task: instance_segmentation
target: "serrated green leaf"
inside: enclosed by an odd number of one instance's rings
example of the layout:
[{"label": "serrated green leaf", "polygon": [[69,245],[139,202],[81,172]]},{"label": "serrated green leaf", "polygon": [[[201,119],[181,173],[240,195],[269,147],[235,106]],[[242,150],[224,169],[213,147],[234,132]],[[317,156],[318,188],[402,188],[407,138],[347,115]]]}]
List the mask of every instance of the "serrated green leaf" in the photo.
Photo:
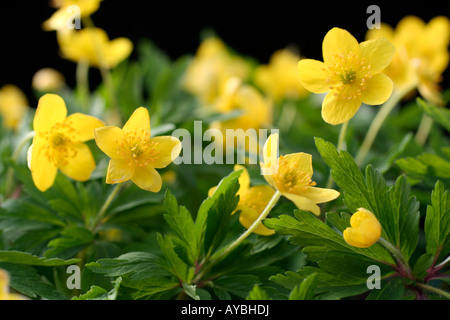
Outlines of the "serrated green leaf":
[{"label": "serrated green leaf", "polygon": [[412,271],[414,275],[417,279],[423,279],[427,274],[427,269],[431,267],[434,260],[434,255],[430,253],[425,253],[418,258],[412,270]]},{"label": "serrated green leaf", "polygon": [[184,292],[190,297],[195,300],[199,300],[201,299],[199,295],[197,295],[196,290],[196,285],[186,284],[188,283],[183,282],[182,285]]},{"label": "serrated green leaf", "polygon": [[0,262],[4,262],[18,264],[40,266],[61,266],[75,264],[80,260],[78,259],[63,260],[56,258],[51,258],[39,257],[25,252],[13,251],[6,251],[2,250],[4,251],[0,251]]},{"label": "serrated green leaf", "polygon": [[314,281],[318,274],[314,273],[310,275],[303,279],[300,285],[295,287],[291,292],[289,296],[289,300],[311,300],[314,295],[313,289],[313,285]]},{"label": "serrated green leaf", "polygon": [[438,181],[436,184],[431,196],[431,205],[428,206],[426,215],[424,228],[426,239],[426,252],[433,255],[447,255],[450,251],[450,194],[445,188],[442,182]]},{"label": "serrated green leaf", "polygon": [[265,290],[261,288],[257,285],[255,285],[250,292],[249,292],[247,297],[246,300],[269,300],[269,296]]},{"label": "serrated green leaf", "polygon": [[255,285],[260,284],[260,281],[258,277],[253,275],[234,275],[230,276],[225,276],[221,277],[214,281],[213,288],[219,288],[237,296],[244,299],[247,297],[248,293]]},{"label": "serrated green leaf", "polygon": [[174,241],[172,237],[168,235],[164,236],[159,233],[157,235],[157,240],[161,251],[165,257],[168,262],[168,270],[180,280],[186,282],[190,282],[189,276],[190,274],[188,265],[184,262],[176,252],[175,249]]},{"label": "serrated green leaf", "polygon": [[431,104],[420,98],[417,98],[417,103],[419,107],[435,121],[444,127],[446,130],[450,132],[450,112],[448,109],[436,106]]},{"label": "serrated green leaf", "polygon": [[59,237],[49,242],[48,246],[49,248],[44,254],[44,256],[49,257],[59,256],[60,257],[71,257],[77,254],[82,249],[93,242],[94,236],[89,230],[83,227],[68,227],[62,231]]},{"label": "serrated green leaf", "polygon": [[404,296],[405,290],[405,286],[400,278],[396,278],[388,280],[382,281],[381,289],[372,289],[370,293],[365,300],[402,300]]}]

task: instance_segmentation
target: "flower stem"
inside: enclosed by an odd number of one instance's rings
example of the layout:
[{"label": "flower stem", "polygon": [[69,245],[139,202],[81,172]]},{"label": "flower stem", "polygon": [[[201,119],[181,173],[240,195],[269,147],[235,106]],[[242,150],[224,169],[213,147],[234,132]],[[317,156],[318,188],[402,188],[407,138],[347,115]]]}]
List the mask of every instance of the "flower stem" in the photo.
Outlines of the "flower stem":
[{"label": "flower stem", "polygon": [[79,94],[81,104],[83,112],[87,112],[89,108],[90,99],[89,80],[89,64],[86,60],[81,60],[77,62],[76,74],[77,86]]},{"label": "flower stem", "polygon": [[259,216],[253,223],[240,237],[227,247],[223,250],[219,256],[221,257],[225,256],[245,240],[260,224],[262,220],[264,220],[281,197],[281,193],[277,190],[274,194],[269,202],[263,211]]},{"label": "flower stem", "polygon": [[94,224],[93,231],[95,232],[99,226],[100,226],[106,212],[115,198],[119,191],[123,183],[122,182],[117,184],[116,185],[112,192],[111,192],[106,200],[98,213],[95,225]]},{"label": "flower stem", "polygon": [[[348,129],[349,121],[343,123],[340,130],[337,147],[337,151],[343,150],[344,146],[347,129]],[[327,183],[326,188],[331,188],[333,184],[333,180],[330,172]]]},{"label": "flower stem", "polygon": [[422,289],[436,294],[445,297],[446,299],[450,299],[450,293],[447,292],[438,288],[425,284],[421,283],[417,283],[416,286]]},{"label": "flower stem", "polygon": [[417,84],[413,83],[408,86],[398,90],[394,90],[394,91],[389,100],[385,103],[383,105],[376,115],[372,122],[360,148],[355,158],[356,163],[361,166],[366,158],[367,155],[370,150],[377,135],[384,122],[388,116],[394,108],[406,94],[410,92]]},{"label": "flower stem", "polygon": [[412,278],[412,276],[410,268],[408,263],[399,249],[382,237],[380,237],[378,241],[381,244],[390,252],[396,261],[398,266],[400,267],[403,272],[405,272],[405,276],[409,278]]},{"label": "flower stem", "polygon": [[433,119],[426,114],[424,113],[421,120],[420,124],[415,137],[416,142],[421,146],[425,146],[424,145],[428,137],[434,122]]},{"label": "flower stem", "polygon": [[264,220],[281,197],[281,193],[278,191],[276,191],[267,205],[263,211],[259,216],[247,230],[236,240],[221,251],[217,254],[211,257],[211,261],[205,269],[194,278],[193,283],[196,283],[202,279],[203,275],[207,273],[214,265],[227,255],[244,241],[260,224],[262,220]]}]

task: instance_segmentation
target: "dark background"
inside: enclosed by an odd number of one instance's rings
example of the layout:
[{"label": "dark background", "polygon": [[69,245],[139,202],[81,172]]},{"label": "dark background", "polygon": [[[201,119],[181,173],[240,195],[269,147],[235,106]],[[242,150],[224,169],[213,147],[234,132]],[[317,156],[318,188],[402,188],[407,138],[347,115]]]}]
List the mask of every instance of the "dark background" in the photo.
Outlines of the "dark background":
[{"label": "dark background", "polygon": [[[111,38],[126,36],[136,44],[141,38],[149,38],[173,59],[185,54],[194,54],[199,44],[200,32],[206,28],[212,29],[230,46],[239,53],[251,56],[263,63],[267,62],[270,56],[275,50],[291,45],[297,46],[303,56],[321,60],[321,46],[323,38],[327,31],[335,26],[347,29],[360,41],[364,41],[364,35],[367,30],[366,22],[370,15],[366,12],[368,5],[375,4],[381,8],[381,20],[393,26],[403,17],[410,14],[417,15],[427,22],[433,17],[439,15],[449,15],[448,8],[443,1],[372,1],[339,1],[327,2],[311,0],[307,1],[220,1],[198,2],[181,1],[104,0],[97,12],[91,15],[95,25],[106,30]],[[36,103],[31,90],[31,80],[34,73],[42,67],[53,67],[63,72],[69,85],[73,87],[75,80],[75,64],[59,57],[55,33],[42,31],[41,24],[56,10],[50,7],[48,0],[34,0],[30,1],[3,1],[0,16],[0,86],[10,82],[20,86],[29,97],[31,106]],[[100,79],[98,72],[91,72],[91,83],[93,87]],[[444,75],[444,83],[448,88],[448,69]]]}]

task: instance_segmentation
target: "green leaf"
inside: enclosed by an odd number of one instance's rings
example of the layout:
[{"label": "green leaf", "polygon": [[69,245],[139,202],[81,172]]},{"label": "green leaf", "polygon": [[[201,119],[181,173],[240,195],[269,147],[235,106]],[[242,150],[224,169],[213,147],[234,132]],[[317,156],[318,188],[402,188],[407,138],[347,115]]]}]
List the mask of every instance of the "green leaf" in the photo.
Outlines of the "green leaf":
[{"label": "green leaf", "polygon": [[30,253],[15,251],[0,251],[0,262],[6,262],[10,263],[27,265],[40,266],[61,266],[75,264],[80,260],[78,259],[63,260],[56,258],[50,258],[50,259],[29,254]]},{"label": "green leaf", "polygon": [[246,299],[247,300],[270,300],[269,297],[269,296],[266,291],[260,288],[260,286],[256,285],[255,285],[249,293]]},{"label": "green leaf", "polygon": [[186,284],[188,283],[183,282],[182,285],[184,292],[190,297],[195,300],[200,300],[200,296],[196,294],[196,285]]},{"label": "green leaf", "polygon": [[427,274],[427,269],[431,267],[434,260],[434,255],[430,253],[425,253],[418,258],[412,270],[412,271],[414,275],[417,279],[423,279]]},{"label": "green leaf", "polygon": [[317,275],[318,274],[314,273],[304,278],[306,279],[303,279],[300,285],[295,287],[291,292],[289,298],[289,300],[311,300],[314,294],[313,291],[313,284],[315,279]]},{"label": "green leaf", "polygon": [[229,222],[232,216],[231,215],[235,209],[240,198],[236,194],[239,189],[239,184],[238,179],[242,171],[242,169],[231,173],[226,177],[221,180],[214,193],[212,196],[203,201],[198,211],[194,229],[199,243],[199,247],[203,247],[204,252],[206,253],[214,251],[221,243],[227,234]]},{"label": "green leaf", "polygon": [[411,194],[410,186],[407,182],[405,176],[400,176],[393,186],[388,186],[383,176],[370,165],[366,167],[365,174],[365,178],[349,153],[345,151],[338,152],[333,144],[316,137],[316,145],[318,150],[326,164],[331,168],[331,172],[333,179],[342,191],[345,204],[351,212],[355,212],[360,208],[364,208],[374,213],[382,226],[382,236],[400,249],[407,260],[414,251],[417,245],[419,233],[419,221],[420,217],[419,208],[419,204]]},{"label": "green leaf", "polygon": [[57,256],[62,257],[71,257],[75,255],[85,247],[93,242],[94,236],[89,230],[83,227],[68,227],[61,232],[60,237],[50,241],[48,245],[49,249],[44,253],[44,256],[49,257]]},{"label": "green leaf", "polygon": [[108,291],[100,287],[93,285],[88,292],[77,297],[73,297],[72,300],[115,300],[117,296],[118,292],[122,279],[120,277],[113,281],[114,287],[111,291]]},{"label": "green leaf", "polygon": [[441,107],[436,106],[429,103],[420,98],[417,98],[417,103],[419,107],[435,121],[441,125],[448,131],[450,132],[450,112],[448,109]]},{"label": "green leaf", "polygon": [[188,254],[189,262],[193,265],[199,258],[200,251],[199,253],[198,239],[193,231],[194,229],[194,222],[192,218],[191,213],[183,206],[179,206],[175,197],[170,193],[169,189],[167,189],[164,200],[164,205],[166,213],[163,216],[173,232],[182,240],[180,241]]},{"label": "green leaf", "polygon": [[157,235],[157,240],[161,251],[165,257],[168,262],[168,270],[179,279],[185,282],[190,282],[190,271],[188,266],[180,257],[175,250],[174,237],[167,235],[164,236],[159,233]]},{"label": "green leaf", "polygon": [[218,288],[225,291],[244,299],[247,297],[249,292],[255,285],[260,284],[260,281],[258,277],[253,275],[232,275],[226,276],[221,277],[214,281],[213,286],[214,288]]},{"label": "green leaf", "polygon": [[373,289],[367,297],[366,300],[402,300],[404,296],[405,291],[405,287],[403,282],[401,278],[396,278],[386,281],[382,281],[381,289]]},{"label": "green leaf", "polygon": [[450,251],[450,194],[445,188],[442,182],[438,181],[431,195],[431,204],[427,208],[424,228],[426,239],[426,249],[427,253],[431,254],[438,258],[436,255],[441,256],[446,256]]}]

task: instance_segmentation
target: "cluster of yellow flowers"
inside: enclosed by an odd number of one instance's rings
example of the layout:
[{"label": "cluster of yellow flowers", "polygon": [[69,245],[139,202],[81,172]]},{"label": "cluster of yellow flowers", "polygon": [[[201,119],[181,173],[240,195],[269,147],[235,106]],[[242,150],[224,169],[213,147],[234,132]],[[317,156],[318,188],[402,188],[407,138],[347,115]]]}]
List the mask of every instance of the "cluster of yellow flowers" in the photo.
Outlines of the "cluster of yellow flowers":
[{"label": "cluster of yellow flowers", "polygon": [[[360,43],[346,30],[334,27],[325,35],[322,46],[324,62],[301,57],[292,51],[286,49],[275,51],[268,65],[257,66],[253,71],[248,61],[233,53],[218,37],[211,37],[203,41],[186,72],[183,85],[186,90],[195,95],[203,106],[221,113],[241,110],[242,114],[230,120],[213,122],[210,127],[221,129],[257,129],[271,127],[273,104],[286,99],[301,99],[310,93],[325,94],[322,104],[323,121],[332,125],[344,124],[354,117],[362,104],[377,105],[385,103],[396,90],[405,90],[404,95],[417,87],[422,96],[437,104],[444,104],[437,86],[449,60],[448,46],[450,35],[450,24],[448,18],[438,17],[426,24],[416,17],[405,17],[395,30],[386,25],[368,32],[365,41]],[[142,189],[154,192],[160,191],[163,182],[157,170],[167,166],[181,153],[181,141],[171,136],[151,137],[149,110],[143,107],[137,108],[122,128],[107,125],[98,118],[80,113],[68,115],[64,100],[57,94],[48,93],[40,98],[33,121],[34,137],[28,152],[28,164],[36,187],[43,193],[52,186],[58,171],[77,181],[88,181],[96,165],[93,155],[85,142],[94,139],[98,147],[111,159],[107,170],[106,183],[115,184],[130,180]],[[313,180],[312,155],[301,152],[277,157],[279,135],[273,134],[265,142],[261,165],[267,185],[251,186],[250,177],[245,167],[237,165],[233,170],[241,170],[238,208],[241,224],[253,232],[263,235],[272,235],[273,231],[258,223],[265,217],[281,195],[293,202],[299,208],[319,216],[321,212],[319,204],[337,199],[341,193],[329,188],[318,188]],[[58,0],[53,3],[59,9],[43,24],[44,30],[55,30],[62,55],[67,59],[103,69],[111,69],[128,57],[133,49],[133,43],[127,38],[109,39],[105,31],[93,26],[89,16],[99,8],[101,0]],[[381,237],[381,227],[374,214],[362,207],[351,218],[351,227],[344,231],[343,237],[350,245],[363,248],[371,246]],[[5,126],[16,129],[29,103],[18,88],[9,85],[0,89],[0,110]],[[80,8],[80,17],[87,26],[81,30],[66,28],[70,13],[68,8],[75,4]],[[65,80],[58,74],[41,72],[35,83],[46,83],[42,88],[58,87]]]}]

